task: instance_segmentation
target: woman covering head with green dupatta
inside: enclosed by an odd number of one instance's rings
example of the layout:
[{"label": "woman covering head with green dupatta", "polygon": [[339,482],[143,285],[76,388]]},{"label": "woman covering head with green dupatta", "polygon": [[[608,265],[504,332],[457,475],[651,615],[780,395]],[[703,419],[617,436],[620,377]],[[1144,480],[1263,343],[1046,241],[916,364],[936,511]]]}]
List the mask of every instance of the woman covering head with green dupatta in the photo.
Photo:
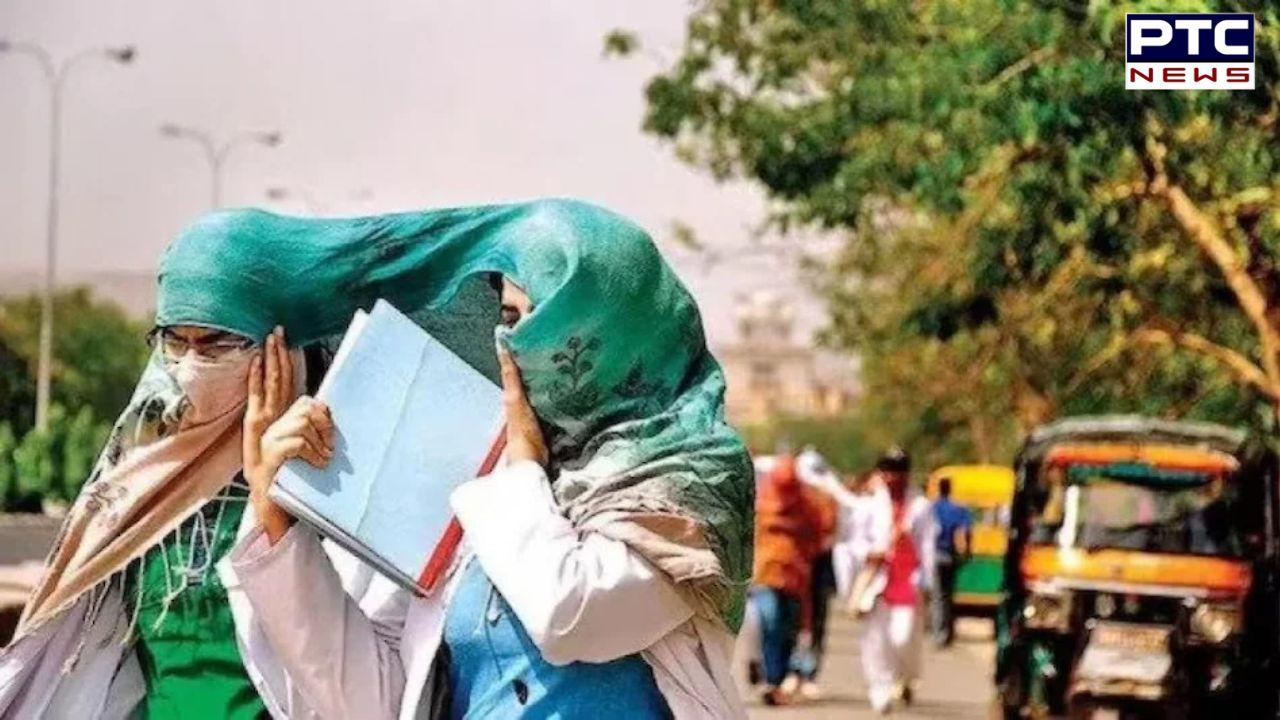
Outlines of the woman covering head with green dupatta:
[{"label": "woman covering head with green dupatta", "polygon": [[660,533],[667,517],[694,520],[702,537],[677,540],[688,549],[654,561],[716,602],[716,613],[732,629],[741,621],[743,585],[749,574],[751,492],[749,459],[738,436],[723,420],[723,374],[706,346],[697,306],[644,231],[622,217],[583,203],[546,200],[530,204],[463,208],[352,219],[300,219],[251,210],[214,213],[194,225],[169,249],[162,262],[157,323],[174,326],[216,311],[253,338],[265,336],[276,324],[286,328],[289,343],[302,346],[341,335],[356,310],[382,298],[416,319],[450,348],[496,382],[498,378],[493,336],[499,301],[488,289],[487,275],[498,272],[524,289],[535,309],[504,341],[516,358],[532,404],[546,432],[558,478],[553,484],[557,500],[575,523],[587,525],[629,517],[642,525],[631,538]]},{"label": "woman covering head with green dupatta", "polygon": [[[524,435],[509,444],[507,466],[461,487],[451,501],[465,532],[466,548],[438,593],[411,601],[406,615],[384,627],[377,609],[353,614],[341,598],[342,577],[322,557],[313,531],[281,519],[265,491],[283,459],[294,456],[322,465],[331,454],[333,429],[324,405],[304,395],[287,412],[271,388],[286,380],[282,338],[272,338],[252,373],[250,406],[258,417],[245,432],[259,458],[245,465],[264,530],[244,540],[228,559],[278,660],[319,714],[364,706],[407,718],[429,697],[439,713],[469,718],[511,712],[591,717],[603,710],[604,688],[660,716],[738,715],[741,710],[727,673],[728,646],[742,619],[751,548],[753,488],[751,464],[739,436],[723,421],[723,373],[707,349],[697,306],[644,231],[613,213],[583,203],[558,200],[335,220],[290,218],[258,211],[221,212],[200,220],[169,249],[162,263],[158,323],[182,324],[216,306],[254,337],[280,324],[291,346],[335,341],[355,311],[383,298],[418,322],[458,355],[506,389],[508,425]],[[472,641],[474,627],[490,628],[482,643]]]}]

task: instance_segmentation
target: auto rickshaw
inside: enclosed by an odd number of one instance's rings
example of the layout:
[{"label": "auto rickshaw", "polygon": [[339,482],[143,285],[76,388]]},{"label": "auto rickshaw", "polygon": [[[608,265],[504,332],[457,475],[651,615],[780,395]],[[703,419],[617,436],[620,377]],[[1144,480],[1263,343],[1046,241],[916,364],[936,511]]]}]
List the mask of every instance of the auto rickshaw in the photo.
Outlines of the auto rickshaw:
[{"label": "auto rickshaw", "polygon": [[997,694],[1005,718],[1045,717],[1050,715],[1115,720],[1150,717],[1216,718],[1225,711],[1233,718],[1276,718],[1280,688],[1280,600],[1277,596],[1278,518],[1276,455],[1248,433],[1215,425],[1113,416],[1076,418],[1043,426],[1030,434],[1015,462],[1016,485],[1005,566],[1004,596],[997,613]]},{"label": "auto rickshaw", "polygon": [[1007,528],[1014,487],[1014,472],[1010,467],[995,465],[953,465],[939,468],[929,475],[926,494],[932,499],[937,499],[939,480],[949,478],[951,482],[951,500],[969,509],[972,521],[972,543],[968,558],[956,568],[954,601],[957,615],[990,616],[999,602],[1003,581],[1003,565],[1007,547]]}]

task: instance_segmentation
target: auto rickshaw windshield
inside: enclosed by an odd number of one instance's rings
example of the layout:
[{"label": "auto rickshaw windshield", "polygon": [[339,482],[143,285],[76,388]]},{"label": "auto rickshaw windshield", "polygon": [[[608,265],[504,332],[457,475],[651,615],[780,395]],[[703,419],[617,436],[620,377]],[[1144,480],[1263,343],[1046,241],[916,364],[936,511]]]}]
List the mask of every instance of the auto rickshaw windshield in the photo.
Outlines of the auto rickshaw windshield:
[{"label": "auto rickshaw windshield", "polygon": [[1221,474],[1174,473],[1129,467],[1121,473],[1090,466],[1052,466],[1040,473],[1038,499],[1032,516],[1031,543],[1092,550],[1115,549],[1162,553],[1238,557],[1245,552],[1244,539],[1249,530],[1246,518],[1253,514],[1241,507],[1235,485]]}]

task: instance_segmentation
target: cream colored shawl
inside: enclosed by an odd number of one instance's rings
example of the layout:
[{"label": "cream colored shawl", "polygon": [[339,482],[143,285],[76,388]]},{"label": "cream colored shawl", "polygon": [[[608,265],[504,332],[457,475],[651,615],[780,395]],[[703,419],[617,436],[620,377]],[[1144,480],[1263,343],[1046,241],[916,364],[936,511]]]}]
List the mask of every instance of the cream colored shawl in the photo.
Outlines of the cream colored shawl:
[{"label": "cream colored shawl", "polygon": [[189,516],[216,496],[242,467],[242,419],[247,396],[246,377],[253,351],[245,350],[216,362],[201,360],[192,355],[177,367],[164,361],[158,350],[153,356],[129,405],[116,424],[98,463],[69,512],[48,561],[45,574],[29,600],[17,629],[19,638],[71,606],[86,593],[121,571],[178,527]]}]

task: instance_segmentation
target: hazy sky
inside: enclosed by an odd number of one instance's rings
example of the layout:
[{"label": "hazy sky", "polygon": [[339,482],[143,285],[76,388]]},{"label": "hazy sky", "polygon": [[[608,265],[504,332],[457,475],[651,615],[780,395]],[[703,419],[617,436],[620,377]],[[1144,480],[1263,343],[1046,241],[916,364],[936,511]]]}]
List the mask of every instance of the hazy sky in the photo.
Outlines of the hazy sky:
[{"label": "hazy sky", "polygon": [[[5,0],[0,3],[0,36],[40,42],[60,56],[94,45],[134,43],[139,55],[131,67],[97,62],[78,68],[66,89],[60,266],[67,276],[102,271],[151,269],[167,240],[207,206],[209,191],[208,167],[194,144],[160,138],[156,128],[166,121],[202,127],[222,136],[244,129],[280,129],[286,140],[280,148],[245,147],[227,165],[223,195],[227,205],[271,205],[264,193],[272,185],[302,189],[333,210],[367,212],[549,196],[575,196],[599,203],[637,219],[662,242],[674,217],[690,223],[709,244],[746,245],[749,228],[763,213],[760,195],[746,186],[721,186],[675,160],[668,148],[640,132],[643,81],[657,68],[652,58],[602,59],[602,35],[618,25],[638,30],[648,46],[670,57],[679,49],[687,3],[680,0],[367,0],[360,2],[306,0]],[[47,117],[45,87],[33,62],[0,54],[0,276],[39,271],[43,263]],[[755,260],[704,274],[697,263],[676,263],[702,302],[714,333],[724,338],[733,290],[789,283],[772,262]],[[281,202],[278,210],[303,212],[298,202]],[[367,187],[369,198],[353,199]]]}]

